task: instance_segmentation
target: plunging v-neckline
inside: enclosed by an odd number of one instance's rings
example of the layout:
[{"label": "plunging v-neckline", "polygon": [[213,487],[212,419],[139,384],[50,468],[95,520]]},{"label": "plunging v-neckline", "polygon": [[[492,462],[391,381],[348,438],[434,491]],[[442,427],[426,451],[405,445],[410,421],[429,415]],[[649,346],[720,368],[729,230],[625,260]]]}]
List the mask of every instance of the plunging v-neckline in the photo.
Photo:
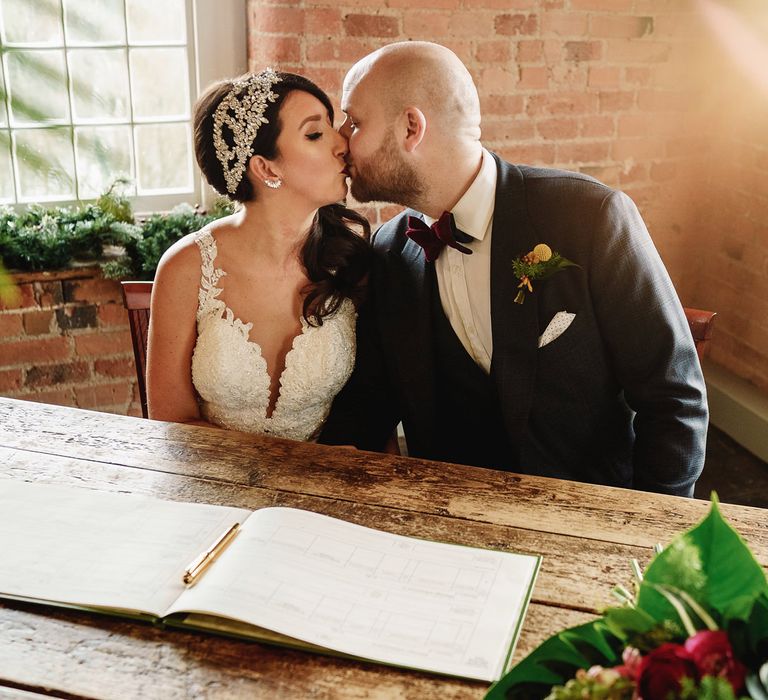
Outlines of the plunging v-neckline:
[{"label": "plunging v-neckline", "polygon": [[[271,399],[272,377],[269,372],[268,364],[259,343],[250,338],[250,332],[253,327],[253,322],[244,323],[240,318],[235,316],[231,308],[223,300],[218,299],[214,300],[222,305],[222,314],[219,319],[240,330],[240,335],[247,344],[255,349],[264,365],[264,372],[267,378],[267,404],[265,408],[264,419],[270,422],[277,411],[282,396],[283,382],[289,369],[289,360],[297,346],[297,341],[305,337],[310,326],[302,316],[301,320],[301,331],[293,337],[290,348],[285,356],[282,370],[278,378],[278,390],[274,405],[271,406]],[[220,290],[219,286],[215,287]]]}]

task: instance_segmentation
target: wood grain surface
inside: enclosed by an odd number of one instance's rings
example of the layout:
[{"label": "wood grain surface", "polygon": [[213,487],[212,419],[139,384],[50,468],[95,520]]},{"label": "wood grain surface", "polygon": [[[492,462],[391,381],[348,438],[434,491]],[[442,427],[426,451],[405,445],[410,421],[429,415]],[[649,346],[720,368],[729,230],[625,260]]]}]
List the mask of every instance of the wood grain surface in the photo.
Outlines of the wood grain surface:
[{"label": "wood grain surface", "polygon": [[[398,534],[545,556],[515,657],[518,661],[552,633],[593,618],[608,603],[613,585],[631,583],[630,559],[648,563],[655,542],[664,543],[707,513],[707,502],[290,441],[195,426],[186,426],[0,398],[0,477],[250,508],[279,505],[303,508]],[[38,605],[6,601],[0,604],[0,697],[132,698],[481,698],[487,685],[207,635],[161,629],[132,621]],[[724,504],[723,513],[747,540],[763,566],[768,565],[768,511]]]}]

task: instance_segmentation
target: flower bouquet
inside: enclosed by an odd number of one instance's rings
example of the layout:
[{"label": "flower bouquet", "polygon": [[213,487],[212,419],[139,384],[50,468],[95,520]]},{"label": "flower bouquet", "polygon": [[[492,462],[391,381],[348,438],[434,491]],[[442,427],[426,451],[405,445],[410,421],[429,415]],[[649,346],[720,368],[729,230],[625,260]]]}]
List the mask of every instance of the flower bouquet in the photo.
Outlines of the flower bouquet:
[{"label": "flower bouquet", "polygon": [[768,700],[768,585],[764,571],[737,532],[722,517],[714,494],[710,511],[702,522],[674,539],[670,545],[656,555],[643,575],[634,561],[637,583],[634,595],[621,586],[613,591],[623,604],[608,609],[595,621],[563,631],[547,640],[491,687],[485,700],[563,700],[587,698],[618,700]]}]

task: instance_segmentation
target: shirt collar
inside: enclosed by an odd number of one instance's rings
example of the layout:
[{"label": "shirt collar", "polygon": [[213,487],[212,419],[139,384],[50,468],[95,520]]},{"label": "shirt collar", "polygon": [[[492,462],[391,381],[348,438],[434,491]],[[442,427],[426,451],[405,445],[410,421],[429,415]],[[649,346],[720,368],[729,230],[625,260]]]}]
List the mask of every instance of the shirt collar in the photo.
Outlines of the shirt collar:
[{"label": "shirt collar", "polygon": [[[457,228],[478,240],[484,240],[494,210],[497,173],[495,162],[488,151],[483,147],[481,167],[475,179],[461,198],[452,209]],[[426,223],[430,225],[435,221],[429,217],[425,216]]]}]

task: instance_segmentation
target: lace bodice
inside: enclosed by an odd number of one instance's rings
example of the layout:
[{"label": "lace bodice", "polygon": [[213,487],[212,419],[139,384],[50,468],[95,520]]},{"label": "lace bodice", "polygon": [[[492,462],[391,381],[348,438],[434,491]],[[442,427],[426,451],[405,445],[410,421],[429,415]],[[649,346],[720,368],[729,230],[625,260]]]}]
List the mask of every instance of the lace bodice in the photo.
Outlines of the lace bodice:
[{"label": "lace bodice", "polygon": [[248,338],[253,323],[243,323],[218,297],[221,291],[217,283],[227,272],[213,266],[217,254],[216,241],[207,226],[194,237],[201,253],[202,264],[197,316],[197,339],[192,358],[192,380],[199,397],[202,415],[206,420],[229,429],[262,433],[299,440],[315,439],[328,414],[332,401],[349,377],[354,366],[356,312],[352,302],[346,298],[335,313],[324,318],[323,326],[310,326],[302,316],[302,327],[285,359],[285,368],[280,378],[280,393],[271,416],[267,417],[270,397],[270,379],[260,346]]}]

